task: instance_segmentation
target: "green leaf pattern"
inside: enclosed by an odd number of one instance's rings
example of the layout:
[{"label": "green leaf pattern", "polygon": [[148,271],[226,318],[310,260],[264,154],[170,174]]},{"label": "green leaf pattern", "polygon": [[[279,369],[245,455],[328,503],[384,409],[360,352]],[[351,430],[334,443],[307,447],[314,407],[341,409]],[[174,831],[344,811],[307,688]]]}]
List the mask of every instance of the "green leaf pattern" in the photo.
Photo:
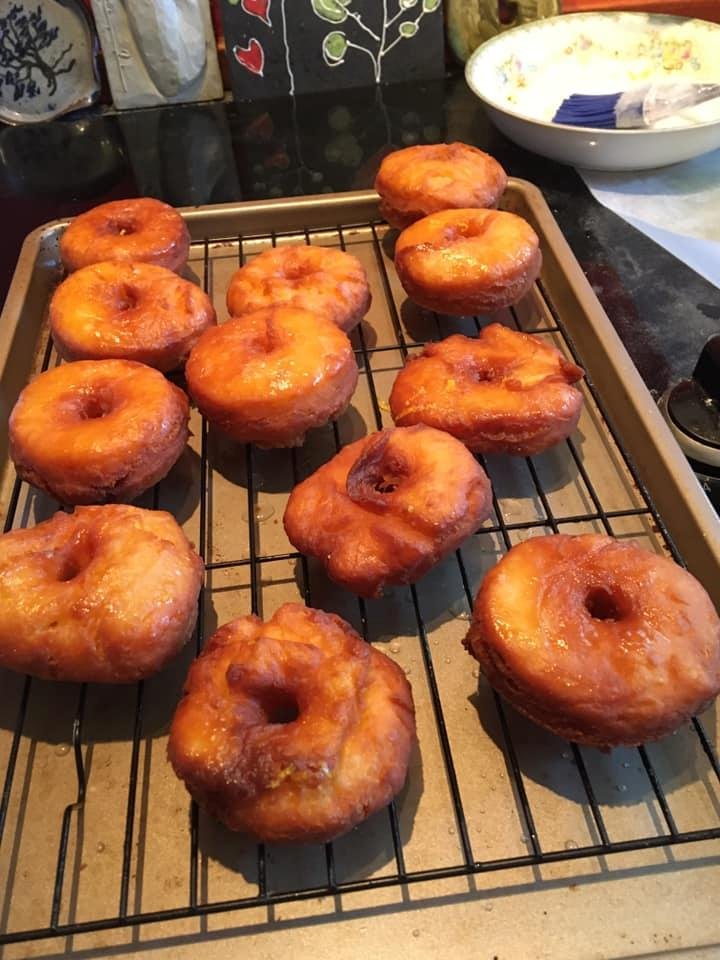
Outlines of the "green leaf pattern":
[{"label": "green leaf pattern", "polygon": [[[382,60],[397,44],[418,34],[422,18],[440,9],[442,0],[397,0],[396,13],[386,12],[381,38],[363,21],[362,15],[351,10],[353,0],[309,0],[316,17],[334,25],[353,20],[357,27],[352,29],[349,35],[342,31],[333,30],[324,37],[322,44],[322,55],[327,67],[335,67],[343,63],[349,51],[356,50],[366,54],[373,64],[375,82],[380,82],[382,78]],[[404,13],[420,6],[420,10],[414,19],[406,19],[396,23]],[[228,0],[232,3],[238,0]]]},{"label": "green leaf pattern", "polygon": [[346,51],[348,46],[345,34],[339,31],[333,31],[324,38],[323,45],[323,56],[326,63],[330,66],[336,66],[343,62]]},{"label": "green leaf pattern", "polygon": [[345,0],[345,3],[340,0],[311,0],[313,11],[318,17],[331,23],[341,23],[345,21],[347,17],[347,12],[345,7],[349,5],[350,0]]}]

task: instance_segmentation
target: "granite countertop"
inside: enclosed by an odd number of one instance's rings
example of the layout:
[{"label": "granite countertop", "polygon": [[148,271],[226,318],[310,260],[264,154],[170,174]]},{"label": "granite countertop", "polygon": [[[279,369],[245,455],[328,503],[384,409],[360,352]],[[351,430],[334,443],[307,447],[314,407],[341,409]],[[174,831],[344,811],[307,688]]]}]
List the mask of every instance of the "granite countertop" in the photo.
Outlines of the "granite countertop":
[{"label": "granite countertop", "polygon": [[0,295],[3,301],[24,235],[46,221],[75,214],[98,203],[127,196],[152,195],[178,206],[359,189],[371,186],[381,157],[392,148],[417,143],[459,139],[492,152],[512,176],[528,179],[540,187],[582,267],[650,389],[657,397],[673,379],[690,374],[704,340],[718,329],[720,302],[716,288],[595,201],[574,170],[518,148],[493,128],[461,76],[451,75],[435,83],[336,92],[328,95],[240,104],[228,101],[120,113],[95,112],[34,127],[4,127],[0,132],[0,187],[5,237],[0,254]]}]

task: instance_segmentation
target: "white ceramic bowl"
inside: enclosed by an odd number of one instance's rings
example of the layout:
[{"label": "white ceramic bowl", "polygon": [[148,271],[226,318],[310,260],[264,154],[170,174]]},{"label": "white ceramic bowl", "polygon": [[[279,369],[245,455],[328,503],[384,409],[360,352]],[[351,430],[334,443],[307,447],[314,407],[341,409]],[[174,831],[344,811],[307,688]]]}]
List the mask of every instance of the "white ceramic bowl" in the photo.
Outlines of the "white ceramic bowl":
[{"label": "white ceramic bowl", "polygon": [[532,22],[500,34],[478,47],[466,64],[466,79],[473,92],[483,101],[495,125],[513,141],[537,153],[565,163],[601,170],[632,170],[662,166],[685,160],[720,147],[720,98],[686,110],[648,130],[610,130],[560,125],[550,122],[561,102],[572,93],[615,93],[654,82],[720,82],[720,25],[694,19],[652,14],[600,12],[572,14]]}]

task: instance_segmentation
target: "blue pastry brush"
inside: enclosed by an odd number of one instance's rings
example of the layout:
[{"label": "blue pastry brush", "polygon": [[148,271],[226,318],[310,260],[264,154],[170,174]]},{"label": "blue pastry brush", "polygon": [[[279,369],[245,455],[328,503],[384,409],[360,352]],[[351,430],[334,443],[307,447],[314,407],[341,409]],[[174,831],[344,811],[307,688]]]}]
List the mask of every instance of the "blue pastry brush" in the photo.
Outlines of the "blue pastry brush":
[{"label": "blue pastry brush", "polygon": [[620,93],[594,95],[574,94],[563,101],[553,118],[554,123],[604,129],[641,129],[653,126],[657,121],[672,115],[683,109],[720,96],[720,84],[709,84],[674,83],[670,84],[655,84]]}]

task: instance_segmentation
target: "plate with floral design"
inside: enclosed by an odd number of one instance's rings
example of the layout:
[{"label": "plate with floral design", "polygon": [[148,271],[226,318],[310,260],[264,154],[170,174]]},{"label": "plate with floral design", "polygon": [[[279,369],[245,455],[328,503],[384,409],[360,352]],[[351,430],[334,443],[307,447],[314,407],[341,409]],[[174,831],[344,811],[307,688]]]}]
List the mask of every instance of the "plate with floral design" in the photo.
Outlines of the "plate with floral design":
[{"label": "plate with floral design", "polygon": [[559,161],[599,169],[639,169],[665,165],[694,157],[720,146],[720,98],[689,108],[647,130],[602,130],[553,124],[552,119],[561,102],[573,93],[594,94],[616,93],[656,82],[720,82],[720,24],[689,18],[640,13],[600,12],[572,14],[537,21],[510,30],[487,41],[472,54],[466,66],[466,78],[471,88],[485,104],[494,123],[506,135],[522,146]]}]

